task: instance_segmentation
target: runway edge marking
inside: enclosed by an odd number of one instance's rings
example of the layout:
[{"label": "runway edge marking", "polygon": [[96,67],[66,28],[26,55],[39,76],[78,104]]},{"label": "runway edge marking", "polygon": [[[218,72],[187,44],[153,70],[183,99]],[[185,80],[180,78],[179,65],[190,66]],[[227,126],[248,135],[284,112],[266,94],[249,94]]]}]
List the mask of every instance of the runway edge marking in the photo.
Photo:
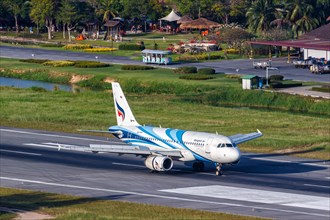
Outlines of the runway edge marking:
[{"label": "runway edge marking", "polygon": [[282,212],[299,214],[306,215],[325,217],[329,217],[330,216],[316,213],[303,212],[290,210],[271,208],[255,206],[251,206],[239,204],[230,203],[216,202],[196,199],[192,199],[177,197],[159,195],[134,192],[117,190],[106,189],[98,188],[87,187],[83,186],[79,186],[67,184],[53,183],[41,181],[13,178],[0,176],[0,179],[5,180],[33,183],[37,184],[54,186],[81,189],[99,191],[128,194],[141,196],[158,198],[183,201],[192,202],[211,204],[230,206],[245,208],[250,208],[263,210],[274,211],[278,211]]}]

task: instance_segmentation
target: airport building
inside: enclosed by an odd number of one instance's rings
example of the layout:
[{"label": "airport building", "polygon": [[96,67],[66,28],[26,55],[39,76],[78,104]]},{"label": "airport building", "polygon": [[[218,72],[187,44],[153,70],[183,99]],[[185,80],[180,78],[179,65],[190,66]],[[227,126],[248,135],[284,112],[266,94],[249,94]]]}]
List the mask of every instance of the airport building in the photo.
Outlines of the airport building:
[{"label": "airport building", "polygon": [[[272,46],[287,47],[288,51],[292,48],[296,48],[300,50],[303,54],[302,58],[306,59],[309,57],[319,58],[317,59],[323,58],[326,60],[330,60],[330,23],[318,28],[303,35],[296,40],[273,41],[265,41],[261,40],[251,41],[251,45],[265,45]],[[290,57],[287,58],[290,60]]]}]

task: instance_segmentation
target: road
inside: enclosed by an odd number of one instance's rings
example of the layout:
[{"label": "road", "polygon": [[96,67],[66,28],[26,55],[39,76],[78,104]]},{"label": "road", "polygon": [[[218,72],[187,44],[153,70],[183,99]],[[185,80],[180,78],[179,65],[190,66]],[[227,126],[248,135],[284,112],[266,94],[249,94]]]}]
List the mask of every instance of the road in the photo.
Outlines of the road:
[{"label": "road", "polygon": [[[52,50],[36,48],[17,47],[9,46],[0,46],[0,56],[2,57],[22,59],[27,59],[31,58],[36,59],[65,60],[97,60],[103,62],[117,64],[134,64],[141,65],[142,61],[136,61],[132,60],[128,57],[120,56],[114,56],[107,54],[97,54],[56,50]],[[250,74],[257,75],[262,77],[266,77],[266,71],[263,69],[254,69],[252,65],[252,60],[246,59],[240,59],[236,60],[226,60],[210,62],[193,63],[177,64],[165,66],[160,66],[164,68],[176,68],[182,66],[195,66],[198,68],[213,68],[218,72],[222,72],[228,74]],[[330,82],[330,74],[318,75],[310,73],[308,69],[295,69],[292,63],[287,63],[285,58],[274,58],[272,61],[272,66],[280,69],[269,71],[269,75],[280,74],[285,76],[285,79],[290,79],[302,81],[325,82]]]},{"label": "road", "polygon": [[236,166],[225,166],[224,171],[224,176],[216,176],[212,170],[198,173],[192,171],[190,167],[185,166],[180,162],[176,162],[173,170],[166,173],[150,173],[144,165],[142,159],[132,156],[119,156],[115,154],[98,154],[61,150],[57,151],[57,143],[80,145],[86,146],[90,144],[121,143],[117,139],[76,134],[51,132],[36,130],[1,127],[0,132],[0,169],[0,187],[11,187],[90,197],[95,198],[127,201],[196,209],[282,219],[329,219],[330,205],[330,162],[299,158],[287,156],[245,153],[240,163]]}]

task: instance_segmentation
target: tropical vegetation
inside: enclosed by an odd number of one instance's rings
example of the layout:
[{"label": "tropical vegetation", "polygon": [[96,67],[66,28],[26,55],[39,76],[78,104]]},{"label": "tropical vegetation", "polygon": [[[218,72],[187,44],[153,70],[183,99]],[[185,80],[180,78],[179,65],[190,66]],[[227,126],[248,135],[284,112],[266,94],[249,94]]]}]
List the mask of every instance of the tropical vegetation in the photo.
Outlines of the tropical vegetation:
[{"label": "tropical vegetation", "polygon": [[327,18],[330,14],[330,0],[256,0],[252,1],[246,0],[168,0],[161,1],[155,0],[134,0],[136,1],[124,0],[52,0],[2,0],[0,3],[1,28],[14,28],[17,33],[25,27],[36,26],[39,34],[39,29],[43,29],[47,30],[49,39],[51,39],[53,30],[63,30],[63,37],[68,36],[69,41],[71,40],[70,31],[77,30],[80,32],[87,27],[87,23],[91,23],[100,25],[105,21],[118,17],[124,20],[127,27],[138,24],[142,26],[145,31],[148,27],[148,23],[158,23],[158,19],[168,14],[174,8],[180,15],[187,15],[194,19],[200,17],[204,17],[223,24],[237,23],[243,27],[247,27],[250,32],[262,37],[264,33],[273,29],[284,31],[284,34],[289,33],[289,36],[294,37],[311,30],[325,23]]}]

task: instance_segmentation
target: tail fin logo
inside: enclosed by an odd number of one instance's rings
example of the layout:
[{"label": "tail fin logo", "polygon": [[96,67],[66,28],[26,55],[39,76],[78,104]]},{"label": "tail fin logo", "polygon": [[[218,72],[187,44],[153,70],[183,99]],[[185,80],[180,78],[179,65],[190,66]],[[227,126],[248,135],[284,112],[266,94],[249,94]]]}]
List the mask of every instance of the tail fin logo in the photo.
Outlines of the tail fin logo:
[{"label": "tail fin logo", "polygon": [[124,112],[123,108],[121,108],[117,102],[116,100],[117,112],[118,117],[121,117],[122,119],[123,122],[125,118],[125,110]]}]

